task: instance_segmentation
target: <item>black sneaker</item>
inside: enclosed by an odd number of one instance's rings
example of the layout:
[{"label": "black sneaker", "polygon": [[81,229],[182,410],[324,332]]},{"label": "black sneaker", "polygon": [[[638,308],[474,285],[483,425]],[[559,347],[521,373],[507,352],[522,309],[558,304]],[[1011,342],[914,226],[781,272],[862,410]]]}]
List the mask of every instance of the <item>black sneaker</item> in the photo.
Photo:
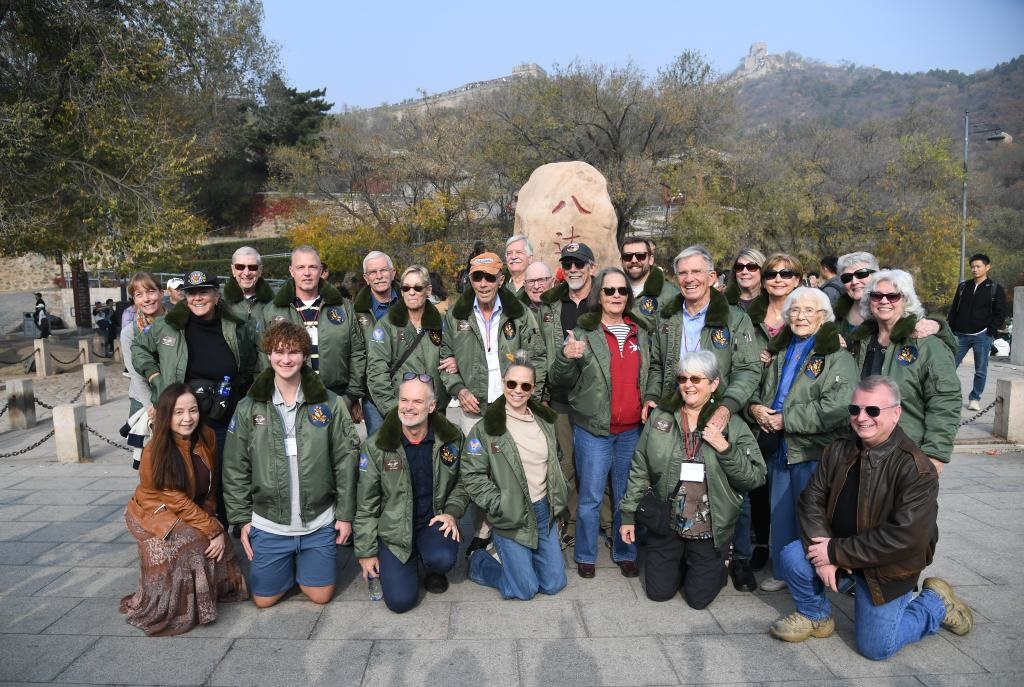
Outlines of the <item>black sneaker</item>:
[{"label": "black sneaker", "polygon": [[766,566],[770,558],[770,552],[768,546],[759,545],[754,548],[750,561],[750,568],[755,571],[760,571]]},{"label": "black sneaker", "polygon": [[440,573],[427,573],[424,580],[424,586],[427,592],[438,594],[446,592],[449,587],[449,583],[446,576]]},{"label": "black sneaker", "polygon": [[491,537],[484,538],[474,537],[470,543],[465,553],[467,560],[473,552],[480,549],[485,549],[491,541]]},{"label": "black sneaker", "polygon": [[752,592],[757,590],[757,581],[750,565],[750,561],[743,559],[734,559],[730,562],[729,571],[735,590],[743,592]]}]

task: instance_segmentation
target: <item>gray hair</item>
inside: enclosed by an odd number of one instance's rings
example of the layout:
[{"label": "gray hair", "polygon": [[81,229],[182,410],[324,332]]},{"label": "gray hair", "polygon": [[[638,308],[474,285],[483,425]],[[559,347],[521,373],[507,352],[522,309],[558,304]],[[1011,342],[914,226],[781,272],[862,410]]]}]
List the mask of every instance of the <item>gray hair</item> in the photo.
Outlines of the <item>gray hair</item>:
[{"label": "gray hair", "polygon": [[748,247],[741,250],[737,255],[732,264],[734,266],[744,257],[748,258],[759,266],[763,266],[767,257],[758,249],[752,247]]},{"label": "gray hair", "polygon": [[790,310],[796,301],[805,298],[809,298],[816,302],[818,308],[826,312],[825,322],[835,322],[835,315],[830,301],[826,293],[818,288],[806,287],[798,287],[787,296],[783,306],[782,311],[788,319]]},{"label": "gray hair", "polygon": [[883,375],[871,375],[859,381],[855,387],[855,391],[859,390],[867,392],[872,392],[879,388],[886,388],[889,392],[894,404],[901,404],[902,400],[902,395],[898,383],[893,379]]},{"label": "gray hair", "polygon": [[700,350],[685,353],[680,359],[678,367],[678,373],[691,372],[700,372],[710,380],[716,380],[720,378],[720,372],[718,362],[714,354],[710,351]]},{"label": "gray hair", "polygon": [[362,269],[365,274],[367,270],[367,265],[369,261],[383,257],[386,259],[389,269],[394,269],[394,265],[392,259],[386,254],[381,251],[374,250],[367,253],[362,262]]},{"label": "gray hair", "polygon": [[433,402],[437,399],[433,384],[428,384],[415,377],[408,380],[401,381],[400,387],[410,383],[416,382],[422,384],[426,386],[428,390],[428,403]]},{"label": "gray hair", "polygon": [[411,274],[415,274],[419,276],[423,284],[429,287],[431,284],[429,271],[425,266],[416,264],[408,267],[404,270],[399,279],[400,283],[404,280],[405,276]]},{"label": "gray hair", "polygon": [[317,249],[310,245],[305,244],[294,248],[291,254],[291,259],[294,260],[295,255],[299,253],[305,253],[315,255],[322,266],[322,259]]},{"label": "gray hair", "polygon": [[839,257],[837,263],[837,270],[840,275],[849,267],[860,264],[867,265],[870,269],[879,270],[879,264],[876,257],[870,253],[861,251],[845,254]]},{"label": "gray hair", "polygon": [[262,259],[260,253],[255,248],[248,246],[244,246],[237,249],[232,255],[231,261],[233,263],[245,256],[254,256],[257,262],[257,265],[262,265]]},{"label": "gray hair", "polygon": [[[605,279],[610,275],[616,274],[622,277],[626,286],[629,287],[629,281],[627,276],[623,270],[617,267],[605,267],[598,272],[594,277],[590,293],[587,298],[586,302],[589,311],[601,313],[602,309],[600,298]],[[628,289],[627,295],[626,310],[627,313],[632,311],[634,303],[634,298],[632,289]]]},{"label": "gray hair", "polygon": [[866,319],[874,319],[870,310],[870,293],[875,290],[878,283],[882,281],[887,281],[893,284],[898,292],[902,295],[904,303],[904,317],[913,315],[920,319],[924,318],[925,310],[915,290],[912,276],[904,270],[893,269],[878,271],[871,275],[868,283],[861,297],[859,306],[862,316]]},{"label": "gray hair", "polygon": [[709,250],[700,244],[687,247],[676,256],[673,261],[673,273],[678,274],[678,263],[682,260],[695,256],[699,256],[703,258],[707,265],[707,270],[714,271],[714,262]]},{"label": "gray hair", "polygon": [[509,371],[515,367],[521,367],[529,370],[536,380],[536,367],[530,359],[527,351],[523,349],[520,349],[515,352],[513,359],[508,366],[502,376],[503,379],[507,375]]},{"label": "gray hair", "polygon": [[524,242],[527,255],[532,256],[534,252],[532,244],[525,234],[521,234],[519,235],[515,235],[506,240],[505,245],[506,251],[512,244],[520,241]]}]

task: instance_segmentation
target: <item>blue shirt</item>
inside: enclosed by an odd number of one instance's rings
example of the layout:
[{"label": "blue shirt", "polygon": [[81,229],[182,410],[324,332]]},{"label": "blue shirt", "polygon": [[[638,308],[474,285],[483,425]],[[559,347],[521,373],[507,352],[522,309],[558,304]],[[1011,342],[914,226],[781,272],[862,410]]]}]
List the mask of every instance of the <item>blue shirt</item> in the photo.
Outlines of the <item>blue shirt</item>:
[{"label": "blue shirt", "polygon": [[413,494],[413,531],[426,527],[433,514],[433,466],[432,457],[434,438],[433,430],[429,428],[426,437],[417,444],[411,443],[403,433],[402,442],[408,464]]},{"label": "blue shirt", "polygon": [[695,315],[690,315],[684,304],[682,311],[682,318],[683,322],[680,352],[680,360],[688,352],[700,351],[700,338],[701,332],[704,327],[706,317],[710,303],[710,299],[707,304]]},{"label": "blue shirt", "polygon": [[389,309],[395,302],[398,296],[393,288],[390,291],[390,300],[386,302],[379,302],[376,297],[372,294],[370,299],[371,305],[371,311],[375,321],[380,319],[386,315]]}]

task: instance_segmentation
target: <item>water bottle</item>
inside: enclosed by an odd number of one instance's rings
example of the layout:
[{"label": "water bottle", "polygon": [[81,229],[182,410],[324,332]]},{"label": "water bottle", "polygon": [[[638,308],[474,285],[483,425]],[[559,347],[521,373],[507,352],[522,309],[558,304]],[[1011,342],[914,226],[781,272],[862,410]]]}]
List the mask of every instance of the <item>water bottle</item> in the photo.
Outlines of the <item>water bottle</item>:
[{"label": "water bottle", "polygon": [[381,601],[383,594],[379,576],[368,576],[368,589],[369,599],[372,601]]},{"label": "water bottle", "polygon": [[223,398],[229,397],[231,392],[231,376],[225,375],[216,390],[217,395]]}]

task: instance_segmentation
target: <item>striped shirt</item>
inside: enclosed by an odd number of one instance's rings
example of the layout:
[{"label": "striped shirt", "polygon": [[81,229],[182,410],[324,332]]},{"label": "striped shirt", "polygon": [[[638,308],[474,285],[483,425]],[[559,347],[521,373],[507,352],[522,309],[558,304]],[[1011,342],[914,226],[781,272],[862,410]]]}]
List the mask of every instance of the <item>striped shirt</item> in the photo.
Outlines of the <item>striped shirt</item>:
[{"label": "striped shirt", "polygon": [[622,354],[625,341],[631,329],[630,325],[625,323],[620,324],[606,324],[604,325],[607,330],[614,335],[618,343],[619,353]]},{"label": "striped shirt", "polygon": [[293,301],[293,306],[301,319],[312,342],[312,349],[309,358],[309,364],[314,371],[319,372],[318,335],[317,323],[322,304],[322,296],[318,296],[313,301],[307,301],[297,298]]}]

